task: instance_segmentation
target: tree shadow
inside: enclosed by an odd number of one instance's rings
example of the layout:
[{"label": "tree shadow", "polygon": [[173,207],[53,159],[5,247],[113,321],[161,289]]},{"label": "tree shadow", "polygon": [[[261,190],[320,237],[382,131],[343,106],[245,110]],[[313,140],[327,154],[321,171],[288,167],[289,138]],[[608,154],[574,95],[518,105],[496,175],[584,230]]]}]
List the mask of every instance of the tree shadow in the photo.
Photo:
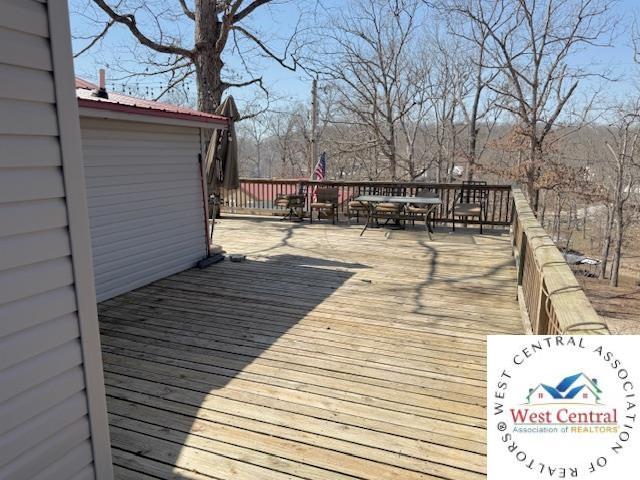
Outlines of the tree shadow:
[{"label": "tree shadow", "polygon": [[[428,270],[423,281],[413,288],[413,313],[420,314],[429,311],[429,305],[425,300],[430,298],[429,292],[437,282],[452,296],[463,299],[467,297],[481,294],[488,287],[481,282],[490,278],[496,289],[513,288],[514,299],[516,294],[515,287],[515,278],[512,278],[507,274],[504,280],[498,280],[500,275],[515,269],[514,260],[510,257],[489,266],[481,273],[474,273],[472,269],[457,268],[449,272],[447,262],[451,262],[452,258],[443,258],[442,252],[432,243],[421,240],[417,242],[427,255]],[[454,311],[450,316],[444,309],[435,314],[431,314],[435,319],[454,320],[458,318],[458,314]],[[486,319],[482,322],[485,326],[500,326],[500,320]],[[484,293],[493,294],[494,292],[489,291]]]},{"label": "tree shadow", "polygon": [[[292,340],[281,342],[281,338],[354,275],[353,269],[369,268],[365,265],[289,254],[284,254],[236,263],[226,261],[203,270],[191,269],[99,304],[99,312],[105,379],[116,478],[142,478],[201,479],[212,478],[196,471],[201,465],[216,478],[264,478],[273,472],[267,467],[276,460],[264,454],[262,444],[277,441],[263,433],[262,415],[270,415],[269,423],[276,425],[292,414],[281,410],[280,399],[295,396],[303,381],[312,382],[311,366],[307,372],[288,361],[292,354],[305,356],[309,362],[322,359],[321,352]],[[249,448],[262,466],[244,461]],[[283,378],[280,371],[290,368],[297,371],[289,378]],[[321,333],[326,326],[316,319],[312,328]],[[294,452],[296,442],[290,442]],[[132,471],[140,476],[130,477]]]}]

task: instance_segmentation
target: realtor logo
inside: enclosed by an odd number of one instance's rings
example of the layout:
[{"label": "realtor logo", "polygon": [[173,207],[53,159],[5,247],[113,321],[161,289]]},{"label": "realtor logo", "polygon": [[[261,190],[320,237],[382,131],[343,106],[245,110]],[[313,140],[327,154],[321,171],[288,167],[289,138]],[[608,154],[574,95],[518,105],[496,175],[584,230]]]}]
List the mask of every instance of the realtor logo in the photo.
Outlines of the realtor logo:
[{"label": "realtor logo", "polygon": [[640,398],[640,376],[640,340],[640,336],[488,336],[487,346],[487,480],[517,479],[522,480],[567,478],[576,479],[603,480],[636,478],[640,453]]},{"label": "realtor logo", "polygon": [[563,378],[555,387],[541,383],[535,388],[530,388],[527,397],[527,404],[532,405],[545,405],[551,403],[578,403],[596,405],[600,403],[602,392],[595,378],[591,378],[583,373],[579,373]]}]

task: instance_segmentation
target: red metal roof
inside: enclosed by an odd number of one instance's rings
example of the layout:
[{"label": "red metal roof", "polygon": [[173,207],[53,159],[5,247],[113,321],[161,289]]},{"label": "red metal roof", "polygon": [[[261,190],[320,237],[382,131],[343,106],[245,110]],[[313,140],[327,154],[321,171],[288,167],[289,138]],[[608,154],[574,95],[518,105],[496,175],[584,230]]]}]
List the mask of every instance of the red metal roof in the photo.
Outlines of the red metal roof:
[{"label": "red metal roof", "polygon": [[78,100],[79,107],[95,108],[119,112],[162,117],[211,123],[219,126],[228,124],[228,119],[223,116],[215,115],[202,112],[192,109],[175,105],[128,96],[123,94],[111,91],[108,92],[108,98],[101,98],[93,95],[93,91],[97,89],[97,85],[82,79],[76,77],[76,93]]}]

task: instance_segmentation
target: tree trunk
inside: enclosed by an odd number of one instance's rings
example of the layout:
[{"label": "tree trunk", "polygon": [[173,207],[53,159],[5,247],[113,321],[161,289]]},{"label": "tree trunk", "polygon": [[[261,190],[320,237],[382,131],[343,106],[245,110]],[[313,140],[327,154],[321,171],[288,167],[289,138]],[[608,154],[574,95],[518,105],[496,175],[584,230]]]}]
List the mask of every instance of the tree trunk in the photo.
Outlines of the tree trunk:
[{"label": "tree trunk", "polygon": [[539,167],[538,162],[541,156],[541,150],[537,135],[537,126],[535,122],[530,127],[529,141],[530,145],[528,164],[526,170],[526,186],[530,204],[535,214],[537,215],[537,211],[538,205],[536,205],[537,193],[535,187],[536,171]]},{"label": "tree trunk", "polygon": [[610,285],[617,288],[619,284],[619,273],[621,260],[623,237],[624,228],[623,209],[622,203],[615,208],[615,215],[616,231],[612,264],[612,270],[611,274]]},{"label": "tree trunk", "polygon": [[[388,144],[389,154],[389,172],[391,177],[391,181],[397,181],[397,157],[396,132],[394,123],[390,119],[389,124],[389,140]],[[389,118],[392,119],[392,111],[389,107]]]},{"label": "tree trunk", "polygon": [[468,181],[472,181],[475,174],[477,149],[477,139],[479,131],[477,127],[478,114],[482,92],[484,88],[484,84],[482,76],[484,61],[486,35],[479,45],[479,57],[475,74],[475,91],[469,119],[468,134],[468,148],[467,152],[468,160],[466,179]]},{"label": "tree trunk", "polygon": [[195,0],[195,48],[196,52],[194,60],[195,72],[198,93],[197,100],[199,110],[208,113],[215,113],[215,109],[220,105],[222,96],[226,87],[220,76],[224,65],[221,58],[221,53],[215,49],[221,32],[222,24],[218,18],[218,11],[216,7],[216,3],[209,0]]},{"label": "tree trunk", "polygon": [[450,119],[451,137],[451,142],[450,157],[448,169],[448,183],[451,183],[453,179],[453,172],[455,165],[455,161],[457,142],[457,134],[454,121],[455,109],[452,109],[452,114]]},{"label": "tree trunk", "polygon": [[542,225],[544,229],[545,225],[545,221],[546,209],[547,205],[546,204],[547,190],[542,191],[542,200],[541,204],[542,206],[540,209],[539,217],[541,225]]},{"label": "tree trunk", "polygon": [[467,164],[466,181],[472,181],[475,173],[476,165],[476,160],[477,140],[478,130],[476,127],[476,122],[474,118],[470,122],[468,135],[469,135],[468,149],[467,152]]},{"label": "tree trunk", "polygon": [[526,189],[529,202],[530,205],[535,214],[538,214],[536,213],[534,204],[536,197],[536,192],[534,186],[534,184],[533,175],[527,174],[526,183]]},{"label": "tree trunk", "polygon": [[612,237],[613,221],[613,216],[609,205],[606,205],[606,209],[607,213],[606,221],[604,226],[603,239],[602,253],[601,268],[599,278],[604,280],[606,277],[606,273],[608,262],[608,258],[610,251],[611,241]]},{"label": "tree trunk", "polygon": [[395,145],[391,144],[389,146],[390,150],[389,167],[389,172],[391,177],[391,181],[395,182],[396,180],[397,182],[397,155],[395,149]]},{"label": "tree trunk", "polygon": [[562,209],[562,204],[560,194],[556,192],[556,205],[553,222],[552,236],[555,240],[555,243],[558,244],[560,240],[561,221]]}]

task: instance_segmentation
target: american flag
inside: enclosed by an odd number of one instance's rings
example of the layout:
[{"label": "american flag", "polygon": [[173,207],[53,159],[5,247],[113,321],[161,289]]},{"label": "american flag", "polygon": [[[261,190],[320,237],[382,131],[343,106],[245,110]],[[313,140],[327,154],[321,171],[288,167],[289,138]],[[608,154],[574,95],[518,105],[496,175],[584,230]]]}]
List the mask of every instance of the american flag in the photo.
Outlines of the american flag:
[{"label": "american flag", "polygon": [[315,178],[315,180],[320,181],[324,181],[326,174],[326,152],[323,152],[320,156],[319,160],[316,165],[314,172]]},{"label": "american flag", "polygon": [[[326,152],[323,152],[320,156],[315,168],[313,175],[316,181],[324,181],[326,176]],[[317,201],[317,192],[318,186],[314,186],[312,195],[313,201]]]}]

